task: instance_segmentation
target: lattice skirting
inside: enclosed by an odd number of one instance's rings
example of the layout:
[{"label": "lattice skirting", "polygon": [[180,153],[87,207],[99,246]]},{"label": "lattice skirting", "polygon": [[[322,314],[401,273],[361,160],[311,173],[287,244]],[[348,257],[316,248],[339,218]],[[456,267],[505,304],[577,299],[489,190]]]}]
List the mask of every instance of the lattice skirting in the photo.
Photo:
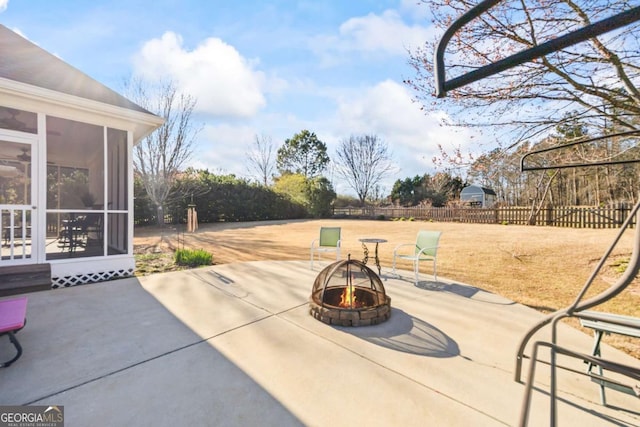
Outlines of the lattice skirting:
[{"label": "lattice skirting", "polygon": [[52,288],[54,289],[92,283],[100,282],[133,276],[134,271],[133,269],[122,270],[101,272],[95,272],[91,273],[60,277],[52,277]]}]

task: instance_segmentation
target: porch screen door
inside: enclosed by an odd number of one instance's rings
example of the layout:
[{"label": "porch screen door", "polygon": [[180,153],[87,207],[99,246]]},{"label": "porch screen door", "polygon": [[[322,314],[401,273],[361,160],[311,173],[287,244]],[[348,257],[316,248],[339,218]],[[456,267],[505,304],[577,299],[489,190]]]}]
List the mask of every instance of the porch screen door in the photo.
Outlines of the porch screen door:
[{"label": "porch screen door", "polygon": [[12,132],[7,132],[0,130],[0,223],[2,227],[0,255],[0,266],[17,264],[36,263],[38,251],[38,239],[32,239],[37,235],[36,220],[35,192],[37,187],[33,182],[34,172],[32,165],[36,164],[36,137],[17,136]]}]

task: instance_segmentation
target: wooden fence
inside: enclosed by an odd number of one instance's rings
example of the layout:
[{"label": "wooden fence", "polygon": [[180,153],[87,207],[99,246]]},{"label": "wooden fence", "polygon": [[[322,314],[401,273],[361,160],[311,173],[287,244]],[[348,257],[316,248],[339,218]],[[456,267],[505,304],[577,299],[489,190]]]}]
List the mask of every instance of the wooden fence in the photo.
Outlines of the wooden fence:
[{"label": "wooden fence", "polygon": [[582,206],[552,207],[543,208],[535,217],[533,221],[530,221],[531,207],[472,208],[464,207],[411,207],[407,208],[397,207],[350,207],[334,209],[334,217],[383,218],[410,218],[431,221],[477,223],[533,225],[539,225],[578,228],[619,228],[631,211],[631,205],[618,205],[609,207],[586,207]]}]

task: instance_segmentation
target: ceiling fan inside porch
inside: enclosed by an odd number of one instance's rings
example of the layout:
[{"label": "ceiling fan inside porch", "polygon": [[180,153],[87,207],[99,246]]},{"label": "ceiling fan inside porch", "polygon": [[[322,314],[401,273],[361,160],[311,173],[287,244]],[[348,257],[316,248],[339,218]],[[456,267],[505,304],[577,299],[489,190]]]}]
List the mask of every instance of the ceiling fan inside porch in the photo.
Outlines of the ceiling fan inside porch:
[{"label": "ceiling fan inside porch", "polygon": [[[21,120],[17,117],[21,114],[21,111],[13,108],[5,107],[0,107],[0,128],[25,132],[36,134],[37,132],[37,126],[31,126],[27,122]],[[51,130],[47,130],[47,135],[55,135],[59,137],[60,133]],[[28,114],[36,114],[34,113],[25,113]]]},{"label": "ceiling fan inside porch", "polygon": [[[31,162],[31,158],[30,151],[28,148],[21,148],[21,153],[17,155],[16,156],[17,159],[22,162],[27,162],[27,163]],[[47,165],[53,165],[57,164],[52,161],[47,161]]]},{"label": "ceiling fan inside porch", "polygon": [[6,107],[2,109],[7,112],[9,116],[0,117],[0,124],[4,128],[15,130],[20,130],[34,133],[36,129],[28,129],[27,125],[16,117],[20,114],[21,111]]}]

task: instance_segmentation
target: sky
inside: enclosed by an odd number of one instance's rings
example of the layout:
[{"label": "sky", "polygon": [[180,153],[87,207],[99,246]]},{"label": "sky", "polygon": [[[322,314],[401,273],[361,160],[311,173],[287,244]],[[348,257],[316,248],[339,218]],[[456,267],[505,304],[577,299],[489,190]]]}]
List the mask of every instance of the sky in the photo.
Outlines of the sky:
[{"label": "sky", "polygon": [[[123,92],[124,82],[134,76],[150,79],[171,79],[183,91],[198,99],[193,123],[202,129],[198,135],[193,158],[189,165],[214,172],[252,179],[259,177],[249,169],[246,157],[257,136],[271,138],[276,148],[305,128],[313,132],[327,145],[329,157],[333,157],[340,142],[352,135],[375,134],[388,144],[395,167],[393,172],[381,185],[385,194],[389,193],[395,180],[437,171],[432,160],[439,153],[438,144],[449,150],[457,148],[470,152],[474,137],[469,129],[454,129],[440,126],[444,111],[424,112],[414,99],[416,95],[402,80],[416,76],[408,63],[408,51],[439,35],[432,27],[428,9],[414,0],[268,0],[0,0],[0,23],[116,91]],[[335,176],[329,176],[338,194],[354,194],[347,184]]]}]

